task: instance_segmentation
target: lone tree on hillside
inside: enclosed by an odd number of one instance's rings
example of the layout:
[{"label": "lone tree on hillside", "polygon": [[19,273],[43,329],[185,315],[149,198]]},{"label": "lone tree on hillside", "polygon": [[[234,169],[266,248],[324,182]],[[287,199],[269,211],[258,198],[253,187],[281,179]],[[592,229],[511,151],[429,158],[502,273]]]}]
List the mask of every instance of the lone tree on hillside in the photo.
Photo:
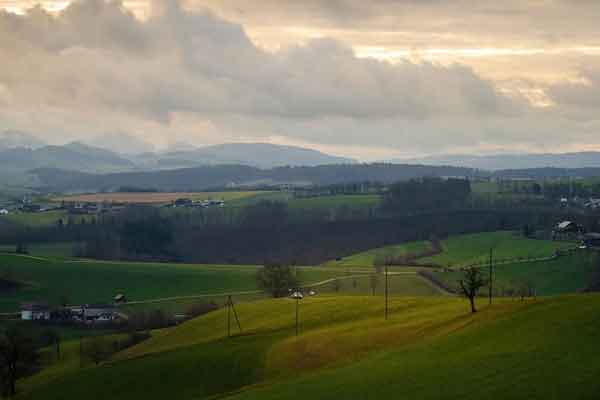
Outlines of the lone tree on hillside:
[{"label": "lone tree on hillside", "polygon": [[7,397],[13,397],[16,393],[16,380],[33,372],[37,364],[39,356],[34,343],[34,340],[20,330],[14,329],[10,329],[0,336],[0,394]]},{"label": "lone tree on hillside", "polygon": [[379,284],[379,277],[377,273],[371,273],[370,276],[369,284],[372,292],[372,295],[375,296],[375,292]]},{"label": "lone tree on hillside", "polygon": [[290,289],[296,288],[298,285],[297,279],[292,269],[288,265],[272,264],[266,264],[263,268],[259,269],[257,273],[257,281],[259,288],[270,294],[272,297],[277,298],[282,297],[287,295]]},{"label": "lone tree on hillside", "polygon": [[466,269],[464,275],[463,279],[459,280],[459,283],[462,295],[469,299],[471,306],[471,310],[473,314],[477,311],[475,305],[475,299],[480,289],[486,285],[482,275],[479,269],[472,267]]}]

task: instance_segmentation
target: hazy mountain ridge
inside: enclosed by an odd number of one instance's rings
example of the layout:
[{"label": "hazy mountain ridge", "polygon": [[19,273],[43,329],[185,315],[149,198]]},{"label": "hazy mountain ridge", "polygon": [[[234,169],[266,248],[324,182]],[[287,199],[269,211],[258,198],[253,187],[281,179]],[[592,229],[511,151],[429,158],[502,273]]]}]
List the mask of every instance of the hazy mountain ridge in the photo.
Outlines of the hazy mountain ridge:
[{"label": "hazy mountain ridge", "polygon": [[346,164],[357,163],[353,159],[329,155],[316,150],[292,146],[277,145],[265,143],[228,143],[184,150],[156,154],[154,161],[156,167],[167,166],[177,166],[184,167],[205,165],[236,164],[252,166],[262,168],[271,168],[279,166],[311,166],[333,164]]},{"label": "hazy mountain ridge", "polygon": [[391,162],[397,162],[413,164],[440,165],[456,166],[480,169],[494,171],[494,170],[517,169],[548,168],[589,168],[600,167],[600,152],[591,152],[550,153],[530,154],[507,154],[485,155],[480,156],[476,155],[442,155],[408,159],[394,160]]},{"label": "hazy mountain ridge", "polygon": [[81,191],[114,190],[124,186],[156,189],[162,191],[198,191],[228,187],[233,188],[241,188],[258,185],[321,185],[356,182],[375,181],[389,183],[413,178],[439,176],[470,176],[479,172],[466,168],[384,164],[347,164],[293,167],[279,167],[268,169],[239,165],[229,165],[207,166],[191,168],[153,171],[116,173],[112,174],[73,174],[70,178],[65,179],[66,174],[54,169],[39,169],[31,172],[36,174],[41,184],[39,189],[47,191]]},{"label": "hazy mountain ridge", "polygon": [[2,150],[18,148],[36,149],[48,145],[45,142],[33,135],[23,131],[13,130],[6,130],[0,133],[0,151]]}]

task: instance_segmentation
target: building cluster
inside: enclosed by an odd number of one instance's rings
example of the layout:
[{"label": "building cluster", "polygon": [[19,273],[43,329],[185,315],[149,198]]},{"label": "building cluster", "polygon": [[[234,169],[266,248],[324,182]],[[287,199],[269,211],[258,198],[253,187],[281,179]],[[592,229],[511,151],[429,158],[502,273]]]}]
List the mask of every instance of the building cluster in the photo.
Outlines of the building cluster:
[{"label": "building cluster", "polygon": [[585,232],[585,228],[573,221],[564,220],[556,224],[552,232],[552,238],[555,240],[577,240],[581,242],[581,248],[592,248],[596,249],[600,248],[600,233],[592,232]]},{"label": "building cluster", "polygon": [[174,201],[169,207],[176,208],[202,208],[221,207],[225,207],[225,200],[211,199],[195,201],[191,199],[187,198],[181,198]]},{"label": "building cluster", "polygon": [[123,318],[123,314],[118,311],[117,304],[126,302],[124,294],[118,294],[115,298],[115,303],[111,304],[94,304],[76,305],[57,307],[52,307],[45,303],[34,302],[22,304],[20,310],[21,319],[28,321],[40,321],[69,322],[86,324],[107,323]]}]

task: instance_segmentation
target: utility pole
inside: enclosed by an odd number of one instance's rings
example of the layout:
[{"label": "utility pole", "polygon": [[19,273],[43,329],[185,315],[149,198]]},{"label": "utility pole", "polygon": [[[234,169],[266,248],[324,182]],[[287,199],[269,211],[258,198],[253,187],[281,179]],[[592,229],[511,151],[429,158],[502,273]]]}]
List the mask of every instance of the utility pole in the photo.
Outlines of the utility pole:
[{"label": "utility pole", "polygon": [[389,289],[388,282],[388,266],[386,262],[385,267],[385,320],[389,319],[388,318],[388,293]]},{"label": "utility pole", "polygon": [[489,263],[489,303],[491,306],[492,302],[493,284],[493,248],[490,248]]},{"label": "utility pole", "polygon": [[300,293],[298,288],[296,288],[295,293],[296,302],[295,317],[295,326],[296,336],[300,335],[299,334],[299,301]]},{"label": "utility pole", "polygon": [[227,301],[227,329],[228,337],[231,337],[231,325],[230,316],[232,310],[240,333],[242,330],[242,328],[236,311],[233,303],[231,295],[229,295]]},{"label": "utility pole", "polygon": [[227,336],[230,337],[231,337],[230,320],[230,316],[231,310],[230,303],[231,299],[229,295],[227,301]]}]

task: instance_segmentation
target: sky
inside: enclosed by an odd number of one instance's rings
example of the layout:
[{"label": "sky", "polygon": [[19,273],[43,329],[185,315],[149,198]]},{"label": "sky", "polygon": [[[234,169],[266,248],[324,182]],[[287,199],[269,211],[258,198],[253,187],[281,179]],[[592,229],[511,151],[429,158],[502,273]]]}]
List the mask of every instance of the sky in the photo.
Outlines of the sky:
[{"label": "sky", "polygon": [[366,161],[440,154],[479,154],[600,150],[600,2],[595,0],[300,0],[136,0],[123,2],[98,0],[33,2],[26,0],[0,0],[0,111],[0,129],[25,130],[51,143],[81,140],[97,143],[123,135],[145,141],[159,149],[185,142],[196,146],[230,142],[265,142],[303,146]]}]

